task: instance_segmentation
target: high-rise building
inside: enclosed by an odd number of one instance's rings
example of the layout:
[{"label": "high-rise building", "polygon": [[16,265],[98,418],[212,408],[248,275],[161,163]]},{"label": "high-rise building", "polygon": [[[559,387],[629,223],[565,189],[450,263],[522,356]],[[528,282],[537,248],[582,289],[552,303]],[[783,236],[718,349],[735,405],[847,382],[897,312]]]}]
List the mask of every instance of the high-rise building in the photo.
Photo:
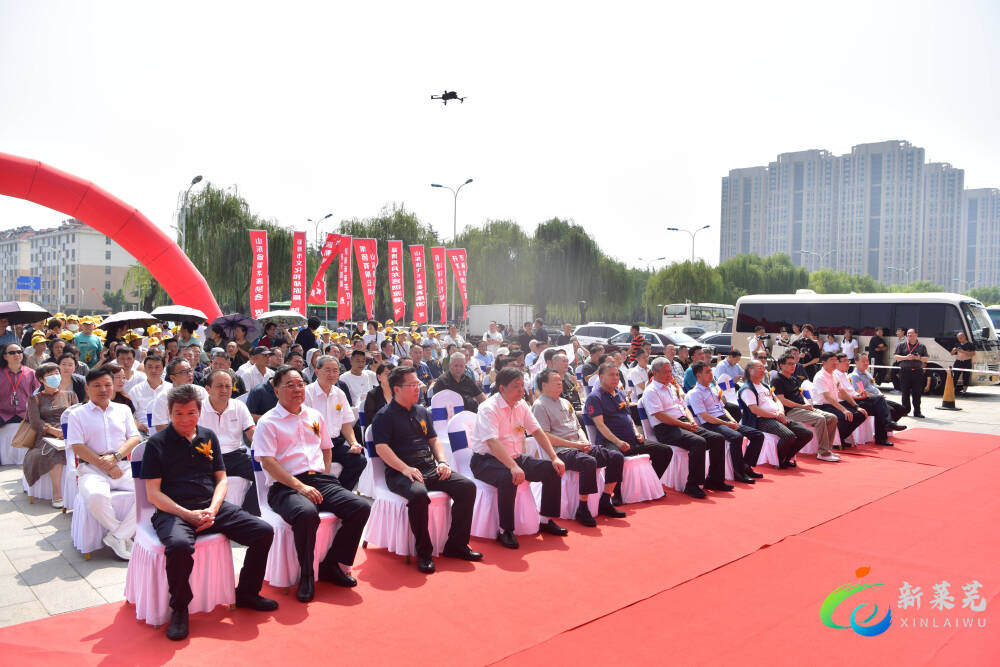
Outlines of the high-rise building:
[{"label": "high-rise building", "polygon": [[965,190],[963,213],[964,228],[960,248],[960,273],[966,283],[960,288],[964,290],[972,287],[1000,285],[1000,189],[991,188]]},{"label": "high-rise building", "polygon": [[722,218],[720,222],[722,247],[721,252],[724,258],[746,253],[771,254],[767,249],[767,239],[766,216],[768,200],[768,171],[766,167],[753,167],[745,169],[737,169],[730,171],[729,176],[723,178],[722,191]]},{"label": "high-rise building", "polygon": [[930,163],[924,166],[924,210],[922,236],[922,253],[918,263],[922,266],[919,271],[921,279],[928,280],[949,290],[959,291],[963,290],[960,269],[962,232],[963,224],[962,217],[964,182],[964,170],[957,169],[946,163]]},{"label": "high-rise building", "polygon": [[765,254],[782,252],[790,256],[794,264],[818,269],[824,260],[835,260],[834,254],[838,251],[832,231],[834,223],[837,181],[835,176],[836,158],[826,151],[820,149],[780,154],[768,167],[768,188],[767,227],[768,249]]},{"label": "high-rise building", "polygon": [[[53,312],[103,312],[108,309],[103,303],[104,291],[115,292],[122,287],[126,272],[137,261],[110,238],[82,222],[72,219],[63,222],[58,228],[35,231],[27,227],[0,233],[0,300],[24,300],[34,302]],[[15,284],[19,276],[40,277],[40,290],[18,290]],[[130,293],[127,298],[134,299]]]}]

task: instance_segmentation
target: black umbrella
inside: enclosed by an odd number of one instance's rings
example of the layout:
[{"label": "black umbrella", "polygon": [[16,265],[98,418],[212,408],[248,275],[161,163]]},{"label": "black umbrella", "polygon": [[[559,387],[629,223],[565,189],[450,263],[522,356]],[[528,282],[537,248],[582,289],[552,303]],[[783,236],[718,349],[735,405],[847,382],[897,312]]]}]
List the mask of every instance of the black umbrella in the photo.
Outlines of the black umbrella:
[{"label": "black umbrella", "polygon": [[247,329],[246,338],[251,341],[257,338],[261,333],[260,325],[250,316],[238,313],[235,313],[221,316],[215,319],[210,326],[221,326],[227,338],[231,339],[235,339],[235,329],[237,325],[242,325]]},{"label": "black umbrella", "polygon": [[0,318],[7,318],[10,325],[24,324],[37,322],[51,317],[51,313],[43,308],[31,302],[14,301],[0,303]]}]

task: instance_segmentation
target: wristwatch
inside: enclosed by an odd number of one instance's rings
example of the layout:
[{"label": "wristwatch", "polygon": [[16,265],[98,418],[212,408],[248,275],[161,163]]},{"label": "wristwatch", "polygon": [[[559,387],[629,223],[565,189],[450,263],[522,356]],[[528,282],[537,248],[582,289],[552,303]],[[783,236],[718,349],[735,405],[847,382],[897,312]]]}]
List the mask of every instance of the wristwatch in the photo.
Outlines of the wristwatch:
[{"label": "wristwatch", "polygon": [[449,467],[450,469],[450,466],[446,460],[442,460],[440,461],[436,461],[436,464],[439,465],[444,465]]},{"label": "wristwatch", "polygon": [[116,460],[120,462],[125,460],[126,457],[121,454],[117,451],[116,450],[113,454]]}]

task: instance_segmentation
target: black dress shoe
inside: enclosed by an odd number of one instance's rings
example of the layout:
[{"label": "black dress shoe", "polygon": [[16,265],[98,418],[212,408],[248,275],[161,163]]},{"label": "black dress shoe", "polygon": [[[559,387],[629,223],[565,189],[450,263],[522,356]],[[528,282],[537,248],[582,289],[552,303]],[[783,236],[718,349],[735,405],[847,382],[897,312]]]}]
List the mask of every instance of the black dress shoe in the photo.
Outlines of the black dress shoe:
[{"label": "black dress shoe", "polygon": [[568,530],[560,526],[550,519],[546,522],[541,524],[539,528],[541,532],[545,532],[557,536],[565,536],[568,534]]},{"label": "black dress shoe", "polygon": [[579,523],[587,527],[596,527],[597,523],[590,511],[586,501],[581,501],[576,512],[574,519]]},{"label": "black dress shoe", "polygon": [[916,413],[913,415],[915,418],[919,418],[921,419],[926,418],[924,417],[926,416],[921,413]]},{"label": "black dress shoe", "polygon": [[273,611],[277,609],[278,605],[277,601],[257,595],[253,597],[241,598],[237,597],[235,607],[252,609],[258,611]]},{"label": "black dress shoe", "polygon": [[876,445],[892,447],[894,444],[890,442],[886,440],[887,441],[875,441]]},{"label": "black dress shoe", "polygon": [[599,507],[598,511],[600,515],[602,515],[614,518],[624,518],[627,516],[625,512],[618,510],[613,504],[610,498],[603,494],[599,502]]},{"label": "black dress shoe", "polygon": [[744,474],[745,475],[735,475],[734,480],[738,482],[750,484],[754,484],[756,480],[748,475]]},{"label": "black dress shoe", "polygon": [[301,602],[305,603],[313,600],[315,584],[313,576],[311,574],[301,576],[296,592],[296,598]]},{"label": "black dress shoe", "polygon": [[499,530],[497,537],[498,541],[505,547],[511,549],[519,549],[519,544],[517,539],[512,531]]},{"label": "black dress shoe", "polygon": [[473,550],[468,546],[467,545],[455,549],[446,547],[442,553],[443,556],[453,558],[469,561],[480,561],[483,557],[482,553]]},{"label": "black dress shoe", "polygon": [[431,574],[435,572],[435,566],[433,560],[429,557],[425,558],[417,558],[417,569],[422,573],[427,574]]},{"label": "black dress shoe", "polygon": [[780,469],[784,469],[796,467],[796,465],[794,461],[786,461],[782,462],[779,462],[778,468]]},{"label": "black dress shoe", "polygon": [[899,431],[906,430],[908,427],[905,425],[900,424],[896,422],[889,422],[886,426],[887,429],[893,431]]},{"label": "black dress shoe", "polygon": [[685,494],[698,499],[702,499],[707,497],[707,494],[698,486],[693,485],[685,486],[684,492]]},{"label": "black dress shoe", "polygon": [[342,570],[337,564],[331,567],[320,567],[319,576],[320,580],[344,587],[353,587],[357,585],[357,580]]},{"label": "black dress shoe", "polygon": [[173,610],[171,620],[166,631],[166,635],[168,639],[177,641],[185,639],[189,633],[188,611],[186,608],[181,610]]},{"label": "black dress shoe", "polygon": [[702,487],[705,489],[720,491],[732,491],[735,487],[723,481],[707,480]]},{"label": "black dress shoe", "polygon": [[752,478],[759,479],[764,477],[763,474],[756,471],[752,468],[748,466],[745,471],[746,475]]},{"label": "black dress shoe", "polygon": [[614,506],[619,506],[624,504],[623,498],[621,494],[620,488],[615,490],[612,496],[611,501]]}]

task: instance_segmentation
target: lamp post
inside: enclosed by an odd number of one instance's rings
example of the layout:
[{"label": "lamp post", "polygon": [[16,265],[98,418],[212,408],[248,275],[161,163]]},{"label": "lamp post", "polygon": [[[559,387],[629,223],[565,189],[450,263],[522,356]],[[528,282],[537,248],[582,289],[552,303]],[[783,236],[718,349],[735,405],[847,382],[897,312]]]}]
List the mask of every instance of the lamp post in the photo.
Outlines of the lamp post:
[{"label": "lamp post", "polygon": [[182,222],[180,226],[181,232],[181,249],[186,255],[186,240],[187,236],[186,221],[188,213],[188,199],[190,191],[195,185],[203,180],[202,175],[196,175],[191,181],[189,186],[184,193],[182,209]]},{"label": "lamp post", "polygon": [[706,224],[706,225],[692,231],[675,227],[667,227],[666,231],[675,231],[687,233],[691,236],[691,261],[695,261],[695,238],[697,233],[703,230],[708,229],[711,225]]},{"label": "lamp post", "polygon": [[886,268],[894,270],[899,271],[904,274],[907,281],[907,283],[912,282],[910,274],[914,271],[919,269],[919,266],[915,266],[909,269],[903,268],[902,267],[886,266]]},{"label": "lamp post", "polygon": [[647,263],[647,271],[651,271],[651,264],[654,262],[661,261],[666,259],[666,257],[661,257],[650,259],[643,258],[638,256],[637,260]]},{"label": "lamp post", "polygon": [[[457,247],[457,201],[458,195],[462,188],[466,185],[474,181],[470,178],[455,188],[435,183],[431,183],[431,187],[449,189],[453,194],[453,234],[451,244],[453,248]],[[449,294],[449,319],[453,320],[455,307],[454,299],[454,295]],[[455,287],[453,291],[457,290],[457,277],[454,276],[454,271],[452,271]]]},{"label": "lamp post", "polygon": [[[307,218],[307,222],[314,223],[314,234],[317,245],[317,249],[320,254],[320,263],[322,263],[322,245],[318,231],[321,223],[332,216],[332,212],[320,218],[314,221],[314,220]],[[327,299],[324,299],[324,319],[325,323],[328,323],[328,312]],[[308,304],[306,309],[308,313]]]}]

